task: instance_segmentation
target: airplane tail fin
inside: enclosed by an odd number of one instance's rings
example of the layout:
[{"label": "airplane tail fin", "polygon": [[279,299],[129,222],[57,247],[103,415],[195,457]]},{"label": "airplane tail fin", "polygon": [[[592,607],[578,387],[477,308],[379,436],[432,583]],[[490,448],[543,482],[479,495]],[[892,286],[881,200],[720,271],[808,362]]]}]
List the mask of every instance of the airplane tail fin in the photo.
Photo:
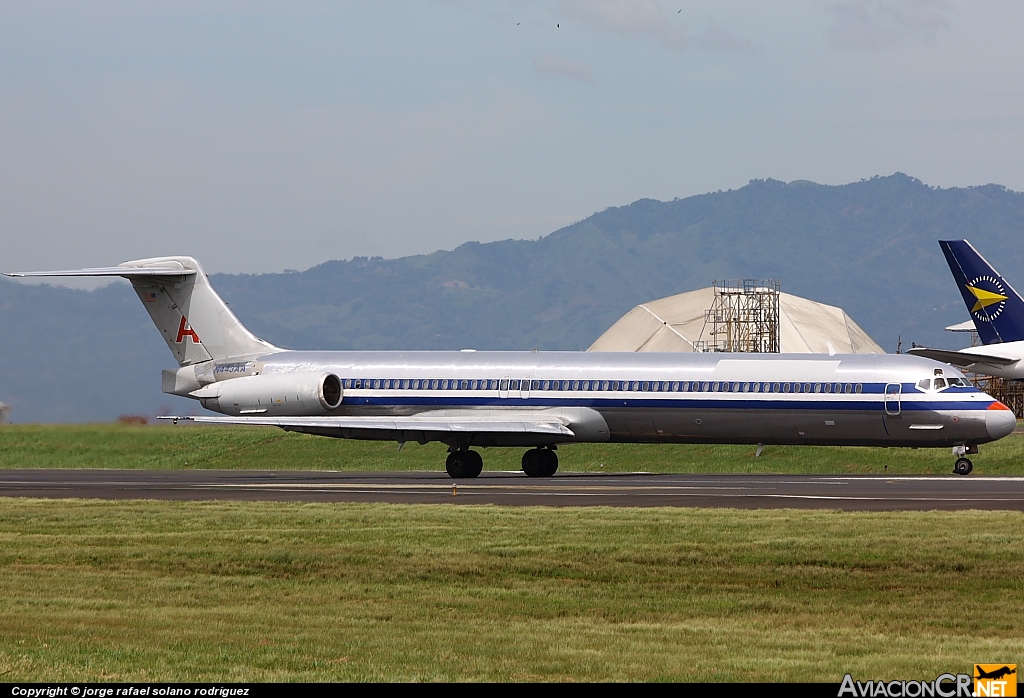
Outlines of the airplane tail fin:
[{"label": "airplane tail fin", "polygon": [[1024,300],[1000,274],[965,240],[938,241],[984,345],[1013,341],[1024,340]]},{"label": "airplane tail fin", "polygon": [[125,262],[118,266],[64,271],[9,273],[12,277],[107,276],[120,276],[129,280],[180,365],[188,366],[215,359],[261,355],[281,350],[252,335],[233,314],[211,286],[200,264],[192,257],[159,257]]}]

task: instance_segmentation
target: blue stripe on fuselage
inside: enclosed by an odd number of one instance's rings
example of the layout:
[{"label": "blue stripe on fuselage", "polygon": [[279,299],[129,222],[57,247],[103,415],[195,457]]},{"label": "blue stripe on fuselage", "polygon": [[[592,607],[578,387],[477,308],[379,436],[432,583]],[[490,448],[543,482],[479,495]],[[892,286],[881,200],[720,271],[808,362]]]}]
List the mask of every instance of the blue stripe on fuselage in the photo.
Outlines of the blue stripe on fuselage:
[{"label": "blue stripe on fuselage", "polygon": [[[884,410],[884,402],[880,400],[849,400],[837,401],[814,399],[737,399],[725,398],[715,399],[680,397],[667,399],[621,398],[598,398],[584,399],[540,397],[534,398],[510,397],[506,398],[477,396],[473,397],[438,396],[351,396],[346,394],[343,404],[349,405],[393,407],[400,406],[434,407],[524,407],[547,408],[587,407],[592,408],[722,409],[781,410]],[[925,400],[913,401],[904,399],[900,401],[901,411],[972,410],[985,410],[992,402],[988,401],[931,401]]]}]

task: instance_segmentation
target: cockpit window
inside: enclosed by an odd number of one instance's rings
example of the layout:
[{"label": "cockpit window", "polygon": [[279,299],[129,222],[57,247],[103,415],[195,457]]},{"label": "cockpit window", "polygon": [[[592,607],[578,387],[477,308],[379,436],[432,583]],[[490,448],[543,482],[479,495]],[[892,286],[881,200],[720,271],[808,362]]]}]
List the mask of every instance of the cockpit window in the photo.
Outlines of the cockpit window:
[{"label": "cockpit window", "polygon": [[939,391],[949,388],[960,387],[971,387],[971,384],[963,378],[952,376],[944,376],[931,379],[922,379],[917,384],[918,389],[926,391],[930,390]]}]

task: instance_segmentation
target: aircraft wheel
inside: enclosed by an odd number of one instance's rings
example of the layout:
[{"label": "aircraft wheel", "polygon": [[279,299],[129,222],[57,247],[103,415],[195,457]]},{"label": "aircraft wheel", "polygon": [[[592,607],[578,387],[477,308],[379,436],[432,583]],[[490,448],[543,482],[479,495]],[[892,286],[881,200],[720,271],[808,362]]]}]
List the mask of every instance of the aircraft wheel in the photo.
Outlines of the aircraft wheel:
[{"label": "aircraft wheel", "polygon": [[973,465],[970,459],[963,457],[956,460],[954,467],[954,473],[960,475],[967,475],[971,473],[973,469]]},{"label": "aircraft wheel", "polygon": [[482,470],[482,458],[477,452],[466,450],[464,451],[454,451],[449,454],[446,460],[446,470],[450,477],[455,478],[474,478],[478,476]]},{"label": "aircraft wheel", "polygon": [[532,449],[525,452],[522,458],[522,470],[527,476],[533,478],[546,476],[546,471],[544,458],[541,449]]},{"label": "aircraft wheel", "polygon": [[554,475],[558,468],[558,459],[557,454],[555,451],[547,449],[541,449],[539,452],[544,463],[544,476],[549,477]]},{"label": "aircraft wheel", "polygon": [[470,477],[475,478],[481,474],[483,467],[483,461],[482,457],[477,451],[468,450],[463,452],[463,455],[467,463],[467,469],[466,474],[462,477]]},{"label": "aircraft wheel", "polygon": [[553,450],[535,448],[524,453],[522,461],[522,468],[525,474],[530,477],[549,477],[553,475],[557,469],[558,465],[557,456]]}]

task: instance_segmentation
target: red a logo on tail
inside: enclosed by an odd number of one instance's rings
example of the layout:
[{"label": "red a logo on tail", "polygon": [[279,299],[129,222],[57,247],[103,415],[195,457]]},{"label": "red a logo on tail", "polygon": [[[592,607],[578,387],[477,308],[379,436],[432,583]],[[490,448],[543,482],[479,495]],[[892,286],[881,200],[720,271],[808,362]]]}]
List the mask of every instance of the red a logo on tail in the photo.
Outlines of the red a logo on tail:
[{"label": "red a logo on tail", "polygon": [[179,327],[177,337],[175,341],[177,343],[182,343],[185,337],[190,337],[194,344],[200,344],[200,339],[195,331],[188,326],[187,319],[186,317],[182,316]]}]

